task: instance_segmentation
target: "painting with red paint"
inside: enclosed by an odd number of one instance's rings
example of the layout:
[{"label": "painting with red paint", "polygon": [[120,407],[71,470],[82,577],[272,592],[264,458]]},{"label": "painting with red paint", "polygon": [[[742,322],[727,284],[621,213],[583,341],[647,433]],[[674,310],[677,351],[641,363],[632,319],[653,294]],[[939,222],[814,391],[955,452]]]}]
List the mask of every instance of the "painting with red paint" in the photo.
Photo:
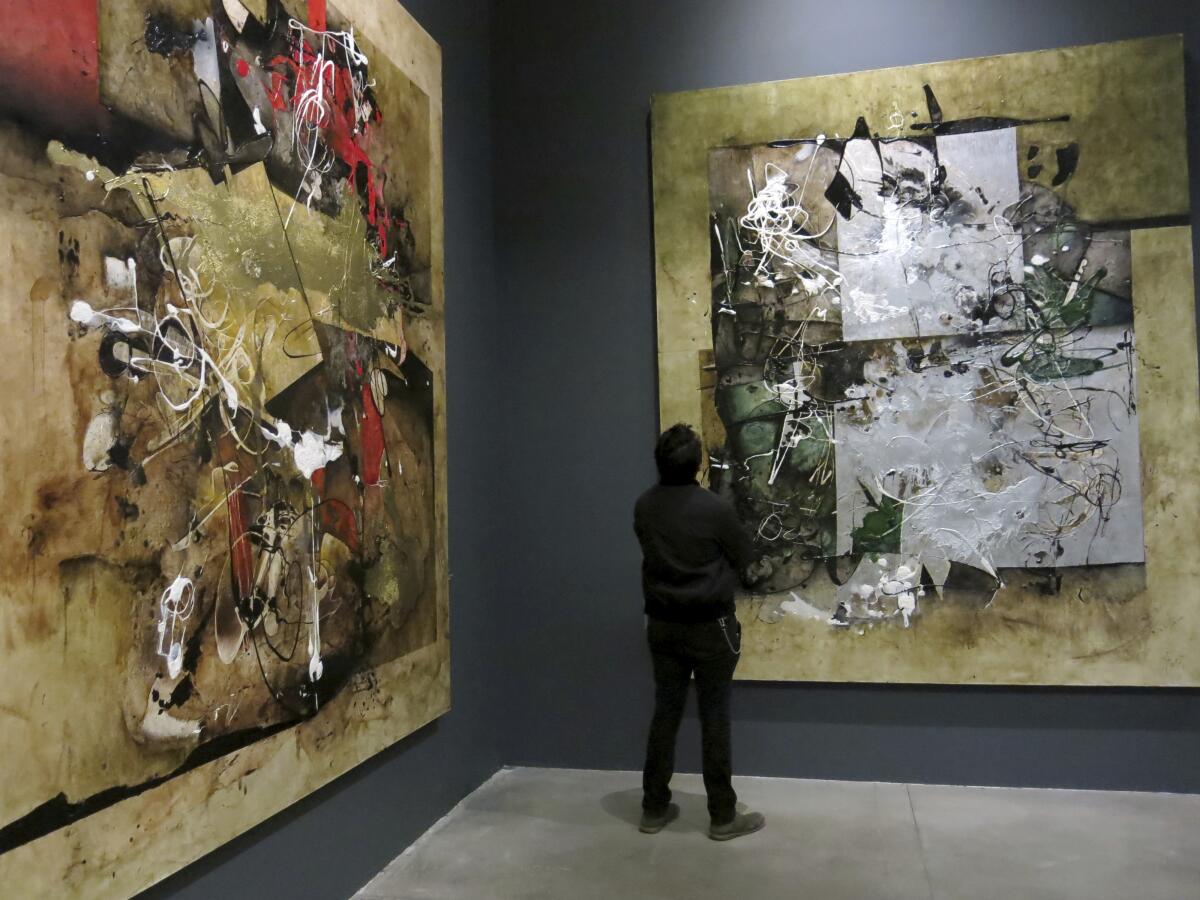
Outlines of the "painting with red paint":
[{"label": "painting with red paint", "polygon": [[[151,860],[167,846],[180,865],[443,712],[448,704],[444,495],[444,362],[440,270],[440,73],[406,68],[408,57],[436,57],[436,45],[392,3],[376,18],[376,0],[66,0],[49,22],[40,4],[16,0],[5,7],[6,40],[0,47],[0,226],[14,250],[0,274],[0,315],[29,351],[0,358],[0,393],[7,398],[0,447],[8,471],[0,489],[20,533],[5,532],[0,578],[0,705],[6,769],[0,809],[0,875],[25,874],[56,847],[93,860],[71,870],[81,892],[99,877],[135,890],[171,871]],[[239,797],[284,756],[291,760],[286,789],[231,813],[209,802],[227,791]],[[196,839],[197,820],[150,822],[182,797],[201,798],[211,834]],[[156,834],[133,834],[119,852],[101,849],[131,816]],[[355,25],[365,10],[376,32]]]}]

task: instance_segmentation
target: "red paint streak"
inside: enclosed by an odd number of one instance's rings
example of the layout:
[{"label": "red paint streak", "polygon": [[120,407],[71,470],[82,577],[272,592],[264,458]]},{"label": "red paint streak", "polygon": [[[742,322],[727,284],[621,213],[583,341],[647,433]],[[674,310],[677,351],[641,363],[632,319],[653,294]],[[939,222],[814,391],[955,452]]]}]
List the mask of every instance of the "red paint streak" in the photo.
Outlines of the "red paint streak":
[{"label": "red paint streak", "polygon": [[110,114],[99,101],[98,0],[59,0],[50,7],[42,0],[5,0],[2,4],[4,36],[0,47],[0,112],[17,112],[27,119],[46,124],[66,135],[105,130],[112,124]]},{"label": "red paint streak", "polygon": [[243,78],[248,77],[250,70],[249,64],[243,59],[238,59],[236,63],[236,70],[239,76]]},{"label": "red paint streak", "polygon": [[375,225],[375,213],[376,193],[374,165],[367,152],[368,136],[366,130],[357,130],[352,78],[349,69],[337,67],[332,86],[332,101],[329,105],[331,116],[326,124],[326,140],[332,150],[350,169],[347,180],[352,189],[356,189],[358,169],[361,165],[365,171],[368,208],[367,219],[370,224]]},{"label": "red paint streak", "polygon": [[363,477],[366,485],[370,486],[379,484],[385,446],[381,416],[375,403],[368,379],[362,388],[363,417],[360,428],[362,448]]},{"label": "red paint streak", "polygon": [[[309,107],[307,125],[320,130],[323,141],[349,170],[345,179],[351,190],[360,196],[366,207],[364,215],[373,232],[371,239],[383,260],[389,255],[390,233],[395,223],[386,205],[384,189],[386,178],[370,157],[370,125],[383,119],[378,107],[371,108],[367,121],[359,123],[352,70],[332,58],[333,66],[318,68],[312,62],[318,57],[324,37],[307,35],[293,48],[290,56],[279,55],[270,61],[271,79],[267,92],[272,107],[278,111],[298,111],[301,99],[307,92],[318,91],[324,101],[325,110],[317,114]],[[310,0],[308,11],[308,27],[317,32],[327,31],[327,12],[325,0]],[[360,169],[364,186],[359,187]]]},{"label": "red paint streak", "polygon": [[338,538],[353,552],[357,552],[359,548],[359,540],[354,513],[347,504],[339,500],[326,500],[318,508],[318,516],[320,525],[323,531]]},{"label": "red paint streak", "polygon": [[271,72],[271,83],[266,88],[269,101],[273,109],[277,111],[286,111],[288,108],[288,103],[286,98],[284,89],[287,83],[285,76],[277,72]]},{"label": "red paint streak", "polygon": [[[356,520],[350,507],[339,499],[323,499],[316,507],[318,525],[323,533],[328,533],[338,538],[353,552],[358,551],[359,543]],[[314,471],[311,481],[316,494],[320,497],[324,494],[326,485],[326,469],[323,467]]]},{"label": "red paint streak", "polygon": [[232,492],[227,498],[227,502],[231,548],[231,560],[234,585],[240,599],[251,595],[253,588],[253,548],[249,537],[248,516],[243,504],[243,494],[240,488]]},{"label": "red paint streak", "polygon": [[308,27],[316,31],[323,31],[327,30],[327,7],[326,0],[309,0],[308,7]]}]

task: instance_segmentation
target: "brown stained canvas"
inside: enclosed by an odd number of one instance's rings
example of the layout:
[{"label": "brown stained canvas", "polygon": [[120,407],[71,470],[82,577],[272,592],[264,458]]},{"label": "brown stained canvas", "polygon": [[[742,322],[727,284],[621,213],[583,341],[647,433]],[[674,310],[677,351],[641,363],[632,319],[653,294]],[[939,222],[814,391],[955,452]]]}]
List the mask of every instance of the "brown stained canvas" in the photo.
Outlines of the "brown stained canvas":
[{"label": "brown stained canvas", "polygon": [[[720,347],[714,363],[714,310],[721,306],[713,226],[744,211],[747,172],[759,191],[770,163],[787,169],[792,154],[813,147],[812,165],[786,172],[800,206],[818,211],[807,234],[829,260],[852,231],[825,203],[824,188],[839,169],[838,154],[856,136],[896,153],[907,138],[930,150],[936,116],[1005,138],[1001,124],[1015,135],[1005,157],[1026,196],[1048,198],[1105,237],[1108,272],[1097,289],[1114,291],[1121,272],[1132,289],[1131,331],[1137,347],[1128,354],[1129,424],[1138,433],[1140,510],[1122,510],[1131,532],[1143,535],[1144,547],[1110,548],[1100,564],[1008,567],[993,576],[965,566],[946,586],[923,585],[911,623],[892,609],[857,618],[842,610],[848,567],[872,556],[827,547],[814,558],[811,575],[782,587],[767,580],[738,599],[745,634],[739,678],[767,680],[1072,685],[1200,685],[1200,658],[1190,651],[1200,631],[1200,563],[1188,549],[1200,533],[1200,499],[1193,484],[1200,467],[1200,438],[1181,40],[1167,37],[665,95],[653,100],[652,126],[660,417],[663,428],[680,420],[697,426],[714,461],[730,460],[729,406],[719,413]],[[809,340],[828,349],[829,366],[853,366],[899,353],[900,340],[850,343],[837,351],[842,334],[836,304],[810,320]],[[830,412],[828,459],[811,463],[815,475],[829,479],[838,435]],[[929,338],[903,339],[909,354],[932,348]],[[722,469],[711,478],[727,494],[731,477]],[[762,522],[742,509],[744,523],[752,533]],[[830,370],[804,376],[819,387]],[[752,372],[740,376],[752,394],[756,380]],[[801,178],[810,171],[821,189]]]},{"label": "brown stained canvas", "polygon": [[[0,105],[0,317],[16,339],[1,359],[0,495],[10,511],[0,575],[0,879],[12,896],[125,896],[143,889],[272,815],[449,709],[440,48],[392,1],[174,3],[101,1],[89,37],[84,15],[74,56],[98,55],[81,114],[40,116],[30,104]],[[302,33],[312,49],[339,46],[325,80],[302,82],[289,40]],[[307,167],[293,148],[298,97],[307,86],[327,103],[301,134],[318,148]],[[362,116],[335,135],[334,96],[356,98]],[[35,8],[14,11],[36,33]],[[354,29],[356,60],[339,42]]]}]

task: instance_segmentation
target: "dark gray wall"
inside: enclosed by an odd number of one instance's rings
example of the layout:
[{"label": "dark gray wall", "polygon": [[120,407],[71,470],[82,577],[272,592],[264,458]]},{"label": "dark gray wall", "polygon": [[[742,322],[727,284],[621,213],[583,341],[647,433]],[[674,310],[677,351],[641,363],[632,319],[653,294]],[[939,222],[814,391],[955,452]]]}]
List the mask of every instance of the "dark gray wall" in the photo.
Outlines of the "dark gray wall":
[{"label": "dark gray wall", "polygon": [[487,434],[495,434],[500,396],[493,377],[498,358],[494,336],[499,323],[498,296],[490,289],[495,279],[491,207],[489,94],[490,4],[485,0],[405,0],[405,6],[443,47],[444,104],[450,557],[451,585],[452,709],[449,714],[149,891],[144,897],[266,897],[345,898],[352,894],[452,806],[500,767],[492,712],[495,680],[491,614],[499,606],[492,577],[495,541],[479,498],[488,494],[495,476]]},{"label": "dark gray wall", "polygon": [[[637,769],[652,697],[640,610],[637,548],[631,529],[631,502],[654,479],[650,452],[656,431],[655,333],[647,122],[650,94],[1187,31],[1191,97],[1193,206],[1199,210],[1195,102],[1200,20],[1195,2],[871,0],[788,2],[781,0],[612,0],[590,3],[498,1],[495,22],[493,70],[497,238],[503,280],[507,442],[501,496],[512,520],[506,537],[503,576],[506,696],[506,763]],[[1150,690],[1034,690],[743,683],[735,689],[735,762],[739,772],[825,778],[1200,791],[1200,693]],[[697,731],[691,718],[682,737],[680,767],[698,770]]]}]

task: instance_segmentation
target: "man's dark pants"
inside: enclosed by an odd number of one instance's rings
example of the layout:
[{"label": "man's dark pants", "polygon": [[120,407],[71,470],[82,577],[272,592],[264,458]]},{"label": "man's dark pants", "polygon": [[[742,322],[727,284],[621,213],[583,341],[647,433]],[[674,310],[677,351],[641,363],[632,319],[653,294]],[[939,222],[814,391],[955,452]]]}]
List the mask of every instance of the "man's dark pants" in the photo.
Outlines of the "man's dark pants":
[{"label": "man's dark pants", "polygon": [[685,704],[690,676],[695,675],[702,735],[703,774],[711,820],[714,825],[725,825],[734,818],[737,798],[731,783],[730,701],[732,678],[740,653],[741,629],[734,616],[693,625],[649,619],[647,632],[653,663],[656,688],[656,705],[648,740],[643,782],[643,809],[649,815],[665,814],[671,797],[669,782],[674,770],[675,743]]}]

